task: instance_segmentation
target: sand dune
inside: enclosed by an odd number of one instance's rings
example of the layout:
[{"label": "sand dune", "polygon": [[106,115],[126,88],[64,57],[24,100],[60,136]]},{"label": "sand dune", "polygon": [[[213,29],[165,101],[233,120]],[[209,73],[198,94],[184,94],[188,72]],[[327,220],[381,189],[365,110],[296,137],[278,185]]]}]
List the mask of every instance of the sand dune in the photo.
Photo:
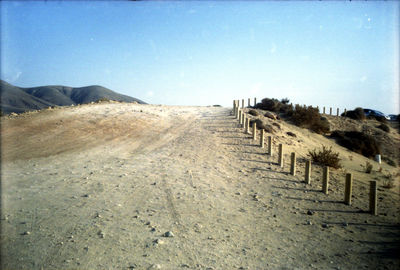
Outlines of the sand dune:
[{"label": "sand dune", "polygon": [[[399,186],[389,190],[382,187],[382,173],[376,172],[380,166],[384,172],[396,173],[397,169],[385,164],[375,165],[373,174],[364,174],[362,166],[368,159],[335,144],[332,140],[280,121],[280,127],[274,135],[274,153],[279,142],[285,145],[285,168],[277,166],[277,155],[269,157],[264,149],[240,128],[228,108],[163,106],[120,103],[105,103],[55,109],[2,118],[2,203],[1,229],[2,249],[1,269],[399,269]],[[296,151],[299,161],[305,160],[308,150],[322,145],[333,146],[342,159],[344,169],[332,170],[329,195],[320,193],[322,168],[313,166],[311,186],[303,183],[304,162],[299,162],[296,176],[288,175],[290,151]],[[368,213],[368,181],[378,179],[379,213],[376,217]],[[345,172],[352,172],[355,178],[352,206],[342,204]],[[286,135],[287,130],[296,133],[296,139]]]}]

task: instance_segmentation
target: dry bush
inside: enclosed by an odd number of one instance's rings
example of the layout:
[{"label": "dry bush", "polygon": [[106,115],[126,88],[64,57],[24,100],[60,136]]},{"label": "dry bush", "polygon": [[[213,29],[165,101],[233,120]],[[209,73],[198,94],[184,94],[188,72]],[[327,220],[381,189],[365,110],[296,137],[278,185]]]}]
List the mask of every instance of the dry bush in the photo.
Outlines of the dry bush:
[{"label": "dry bush", "polygon": [[352,151],[363,155],[369,158],[374,158],[377,154],[381,154],[381,149],[377,141],[370,135],[365,134],[361,132],[355,131],[335,131],[331,133],[331,137],[335,139],[338,144]]},{"label": "dry bush", "polygon": [[383,183],[382,187],[390,189],[394,187],[395,185],[395,175],[394,175],[390,173],[384,176],[385,178],[383,182]]},{"label": "dry bush", "polygon": [[251,120],[250,121],[250,126],[252,127],[254,122],[255,124],[256,122],[256,128],[261,130],[262,129],[269,133],[274,133],[275,131],[272,126],[263,121],[264,120],[258,119],[253,119]]},{"label": "dry bush", "polygon": [[341,168],[339,153],[335,152],[334,153],[331,146],[328,150],[328,148],[324,146],[323,146],[321,150],[313,149],[315,150],[310,150],[308,154],[311,158],[313,162],[323,165],[338,169],[339,168]]},{"label": "dry bush", "polygon": [[95,103],[110,102],[110,99],[106,98],[107,97],[103,97],[101,98],[96,101],[95,102]]},{"label": "dry bush", "polygon": [[342,116],[357,120],[365,120],[366,118],[365,114],[363,110],[364,109],[359,107],[352,111],[351,110],[344,113],[342,113]]},{"label": "dry bush", "polygon": [[388,125],[384,123],[383,123],[380,125],[376,127],[384,131],[389,133],[390,131],[390,129]]},{"label": "dry bush", "polygon": [[382,159],[382,161],[386,162],[388,165],[395,167],[397,167],[396,162],[389,158],[385,156],[383,156]]},{"label": "dry bush", "polygon": [[251,111],[250,109],[248,113],[251,115],[255,116],[259,116],[260,114],[257,110],[251,109]]},{"label": "dry bush", "polygon": [[365,173],[371,174],[370,173],[372,172],[373,166],[369,161],[366,161],[365,169]]},{"label": "dry bush", "polygon": [[318,109],[311,106],[307,107],[299,106],[301,105],[296,105],[294,110],[290,118],[294,123],[296,125],[304,128],[308,128],[319,134],[329,133],[330,127],[329,121],[325,118],[321,116]]},{"label": "dry bush", "polygon": [[263,99],[262,99],[261,103],[259,103],[254,107],[259,109],[271,111],[277,113],[283,113],[287,114],[292,110],[292,106],[284,102],[289,102],[289,100],[284,99],[281,101],[280,101],[276,99],[265,98]]}]

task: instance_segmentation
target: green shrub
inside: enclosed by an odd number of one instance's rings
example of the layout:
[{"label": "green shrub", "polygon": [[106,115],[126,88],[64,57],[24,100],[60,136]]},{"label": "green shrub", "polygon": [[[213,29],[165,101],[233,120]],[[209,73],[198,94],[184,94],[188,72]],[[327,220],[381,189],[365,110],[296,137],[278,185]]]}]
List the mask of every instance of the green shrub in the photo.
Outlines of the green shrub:
[{"label": "green shrub", "polygon": [[390,129],[388,125],[384,123],[382,123],[382,124],[377,127],[377,128],[381,129],[386,132],[390,132]]},{"label": "green shrub", "polygon": [[310,150],[308,154],[311,158],[313,162],[323,165],[338,169],[339,168],[341,168],[339,153],[334,153],[331,146],[328,150],[328,148],[324,146],[323,146],[321,150],[313,149],[315,150]]},{"label": "green shrub", "polygon": [[366,118],[363,108],[361,108],[359,107],[352,111],[351,110],[344,113],[341,115],[355,120],[365,120]]},{"label": "green shrub", "polygon": [[249,109],[249,114],[255,116],[259,116],[260,114],[257,110],[251,109],[250,111]]},{"label": "green shrub", "polygon": [[311,106],[307,107],[299,106],[301,105],[296,105],[294,110],[290,117],[294,124],[300,127],[307,128],[312,130],[317,133],[322,134],[330,132],[330,126],[329,122],[325,117],[321,117],[318,109]]},{"label": "green shrub", "polygon": [[357,131],[335,131],[331,133],[331,137],[335,139],[337,143],[350,150],[363,155],[369,158],[374,158],[377,154],[381,154],[380,146],[376,140],[371,136]]}]

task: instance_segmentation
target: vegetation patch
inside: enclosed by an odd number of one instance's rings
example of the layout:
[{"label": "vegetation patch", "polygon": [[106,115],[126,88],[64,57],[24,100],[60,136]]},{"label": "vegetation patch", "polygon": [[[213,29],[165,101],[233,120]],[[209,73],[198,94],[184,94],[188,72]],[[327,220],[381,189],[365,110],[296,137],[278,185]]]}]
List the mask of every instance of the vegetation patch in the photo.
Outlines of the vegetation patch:
[{"label": "vegetation patch", "polygon": [[384,123],[383,123],[380,125],[376,127],[384,131],[389,133],[390,131],[390,129],[388,125]]},{"label": "vegetation patch", "polygon": [[313,162],[318,163],[318,164],[328,166],[336,169],[341,168],[339,153],[333,151],[331,146],[329,149],[323,145],[322,149],[318,150],[319,149],[310,150],[308,154],[311,158]]},{"label": "vegetation patch", "polygon": [[321,117],[318,109],[311,106],[307,107],[299,106],[301,105],[296,105],[294,110],[290,117],[294,124],[300,127],[308,128],[319,134],[329,133],[330,129],[330,125],[329,122],[325,117]]},{"label": "vegetation patch", "polygon": [[260,114],[257,110],[251,109],[251,111],[250,109],[248,113],[251,115],[255,116],[259,116]]},{"label": "vegetation patch", "polygon": [[346,112],[342,113],[342,115],[341,116],[350,118],[356,120],[365,120],[366,118],[365,114],[362,107],[358,107],[354,110],[350,110]]},{"label": "vegetation patch", "polygon": [[363,155],[369,158],[374,158],[377,154],[381,154],[381,150],[380,146],[376,140],[372,136],[356,131],[335,131],[331,133],[331,137],[335,139],[338,144],[352,151]]}]

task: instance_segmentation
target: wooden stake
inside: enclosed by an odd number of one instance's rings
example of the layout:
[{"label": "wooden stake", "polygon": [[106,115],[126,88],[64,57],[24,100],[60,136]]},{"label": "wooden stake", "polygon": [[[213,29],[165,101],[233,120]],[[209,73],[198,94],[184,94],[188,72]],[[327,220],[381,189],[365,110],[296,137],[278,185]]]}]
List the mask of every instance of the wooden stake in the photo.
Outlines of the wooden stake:
[{"label": "wooden stake", "polygon": [[291,159],[290,174],[294,176],[296,175],[296,153],[292,152],[291,155]]},{"label": "wooden stake", "polygon": [[373,215],[377,215],[377,182],[375,181],[370,181],[370,183],[369,206],[370,213]]},{"label": "wooden stake", "polygon": [[323,114],[325,114],[325,107],[323,107]]},{"label": "wooden stake", "polygon": [[238,113],[239,111],[239,117],[238,118],[240,126],[242,121],[242,119],[241,121],[242,117],[242,111],[239,109]]},{"label": "wooden stake", "polygon": [[305,170],[305,182],[308,184],[310,184],[311,174],[311,161],[309,160],[306,161]]},{"label": "wooden stake", "polygon": [[337,116],[339,116],[339,108],[337,108]]},{"label": "wooden stake", "polygon": [[332,107],[330,107],[330,115],[332,115]]},{"label": "wooden stake", "polygon": [[250,120],[247,116],[246,118],[245,129],[245,133],[248,134],[249,132],[249,121],[250,123],[249,119]]},{"label": "wooden stake", "polygon": [[352,175],[351,173],[347,173],[346,176],[345,184],[345,188],[344,203],[347,205],[351,205],[352,187]]},{"label": "wooden stake", "polygon": [[264,129],[261,129],[260,142],[260,147],[263,148],[264,148],[264,131],[265,133]]},{"label": "wooden stake", "polygon": [[252,106],[251,105],[250,102],[250,98],[248,98],[248,107]]},{"label": "wooden stake", "polygon": [[254,99],[254,106],[255,108],[257,103],[256,102],[256,96]]},{"label": "wooden stake", "polygon": [[268,155],[271,156],[272,156],[272,136],[268,136]]},{"label": "wooden stake", "polygon": [[242,110],[244,107],[244,99],[242,99]]},{"label": "wooden stake", "polygon": [[257,135],[256,122],[253,122],[253,140],[256,140]]},{"label": "wooden stake", "polygon": [[279,152],[278,159],[278,163],[281,168],[283,167],[283,145],[281,144],[279,144]]},{"label": "wooden stake", "polygon": [[324,166],[323,173],[323,178],[322,187],[322,191],[324,194],[328,194],[328,190],[329,174],[329,168],[327,165],[325,168]]},{"label": "wooden stake", "polygon": [[247,117],[246,116],[244,112],[243,111],[242,124],[242,128],[245,128],[246,120]]}]

